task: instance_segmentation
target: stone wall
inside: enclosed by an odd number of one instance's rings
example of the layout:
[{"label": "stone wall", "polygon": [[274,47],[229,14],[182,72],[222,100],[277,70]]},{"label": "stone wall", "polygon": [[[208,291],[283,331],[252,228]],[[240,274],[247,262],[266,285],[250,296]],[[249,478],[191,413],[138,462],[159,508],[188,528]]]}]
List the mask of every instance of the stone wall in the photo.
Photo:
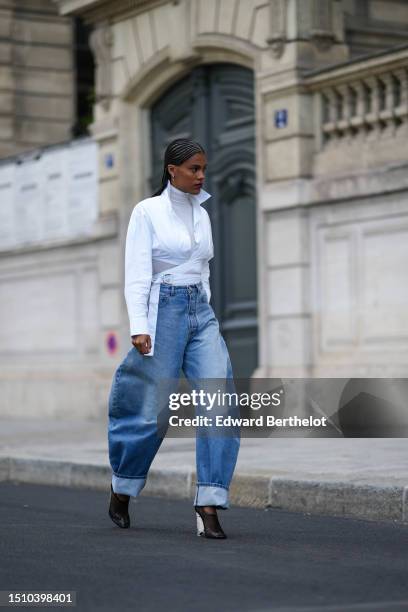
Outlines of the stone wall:
[{"label": "stone wall", "polygon": [[408,42],[408,6],[405,0],[342,0],[345,20],[345,33],[346,41],[350,49],[350,54],[352,58],[377,52]]},{"label": "stone wall", "polygon": [[39,146],[65,141],[71,138],[71,129],[75,115],[75,86],[73,56],[73,19],[60,16],[55,3],[50,0],[0,0],[0,94],[2,102],[2,109],[0,117],[0,158]]}]

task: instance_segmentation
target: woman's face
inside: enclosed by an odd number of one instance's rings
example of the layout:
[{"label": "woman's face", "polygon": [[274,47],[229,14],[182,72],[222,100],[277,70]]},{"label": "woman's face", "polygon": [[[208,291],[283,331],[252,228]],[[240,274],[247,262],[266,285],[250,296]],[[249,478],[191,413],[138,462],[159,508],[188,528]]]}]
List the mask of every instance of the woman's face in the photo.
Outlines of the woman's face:
[{"label": "woman's face", "polygon": [[185,161],[180,165],[169,164],[167,167],[170,175],[175,178],[171,178],[171,183],[177,188],[185,192],[192,194],[198,194],[204,182],[205,174],[207,167],[206,155],[203,153],[197,153]]}]

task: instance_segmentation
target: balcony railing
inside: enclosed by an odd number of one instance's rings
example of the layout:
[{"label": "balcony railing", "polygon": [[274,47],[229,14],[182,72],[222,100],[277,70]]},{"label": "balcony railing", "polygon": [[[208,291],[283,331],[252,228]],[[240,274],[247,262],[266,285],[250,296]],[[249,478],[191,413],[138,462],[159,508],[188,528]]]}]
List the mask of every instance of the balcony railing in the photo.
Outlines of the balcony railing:
[{"label": "balcony railing", "polygon": [[[408,106],[408,45],[390,51],[309,74],[305,80],[309,88],[314,92],[315,118],[316,152],[318,156],[344,145],[350,145],[355,149],[373,145],[373,141],[395,140],[396,146],[393,153],[399,157],[404,154],[407,162]],[[370,154],[364,159],[369,164]],[[403,140],[404,148],[399,147]]]}]

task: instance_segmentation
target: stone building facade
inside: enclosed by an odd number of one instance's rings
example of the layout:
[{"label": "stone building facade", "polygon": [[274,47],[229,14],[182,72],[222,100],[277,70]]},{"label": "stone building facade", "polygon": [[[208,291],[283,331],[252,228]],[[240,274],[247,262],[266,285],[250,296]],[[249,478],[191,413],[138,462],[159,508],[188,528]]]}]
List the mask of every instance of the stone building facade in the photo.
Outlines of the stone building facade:
[{"label": "stone building facade", "polygon": [[[39,266],[51,257],[69,270],[81,270],[93,280],[72,285],[72,291],[95,324],[87,337],[90,344],[76,349],[74,336],[66,339],[68,349],[62,354],[64,384],[71,386],[75,414],[106,415],[106,400],[113,369],[130,348],[127,313],[123,296],[123,261],[126,230],[133,206],[155,190],[164,146],[173,137],[189,135],[208,144],[210,209],[218,252],[211,274],[214,303],[239,376],[286,377],[344,377],[407,376],[408,368],[407,196],[408,192],[406,143],[408,119],[408,10],[405,1],[340,0],[56,0],[61,16],[79,15],[93,27],[92,42],[96,65],[96,100],[92,133],[99,146],[100,192],[98,229],[93,240],[73,248],[68,244],[53,253],[33,253]],[[112,338],[118,350],[107,351]],[[92,393],[83,392],[86,384],[93,386]],[[77,391],[71,382],[82,379]],[[23,266],[32,255],[19,258]]]},{"label": "stone building facade", "polygon": [[75,82],[73,44],[73,19],[59,15],[56,4],[49,0],[0,0],[0,91],[1,103],[0,126],[0,158],[18,153],[25,150],[71,139],[71,130],[75,114]]}]

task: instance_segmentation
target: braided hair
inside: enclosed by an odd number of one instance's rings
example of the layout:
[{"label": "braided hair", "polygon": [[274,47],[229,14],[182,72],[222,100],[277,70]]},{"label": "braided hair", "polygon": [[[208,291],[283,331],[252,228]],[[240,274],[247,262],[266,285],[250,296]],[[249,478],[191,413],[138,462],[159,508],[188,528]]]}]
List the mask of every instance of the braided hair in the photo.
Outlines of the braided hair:
[{"label": "braided hair", "polygon": [[185,138],[180,138],[170,142],[166,149],[164,157],[164,168],[160,188],[154,193],[152,197],[160,195],[167,186],[168,180],[170,180],[170,175],[167,168],[168,164],[180,165],[189,158],[198,153],[205,153],[204,149],[198,142]]}]

